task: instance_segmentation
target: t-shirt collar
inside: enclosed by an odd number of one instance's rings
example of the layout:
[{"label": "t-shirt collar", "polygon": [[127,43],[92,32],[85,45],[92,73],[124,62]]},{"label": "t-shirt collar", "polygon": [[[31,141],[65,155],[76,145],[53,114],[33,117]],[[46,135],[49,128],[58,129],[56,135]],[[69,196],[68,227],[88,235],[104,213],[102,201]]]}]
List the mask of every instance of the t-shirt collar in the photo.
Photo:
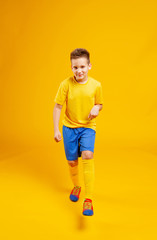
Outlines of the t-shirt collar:
[{"label": "t-shirt collar", "polygon": [[74,76],[73,77],[74,81],[79,84],[82,85],[87,84],[87,83],[89,80],[89,75],[86,82],[84,83],[80,83],[76,80]]}]

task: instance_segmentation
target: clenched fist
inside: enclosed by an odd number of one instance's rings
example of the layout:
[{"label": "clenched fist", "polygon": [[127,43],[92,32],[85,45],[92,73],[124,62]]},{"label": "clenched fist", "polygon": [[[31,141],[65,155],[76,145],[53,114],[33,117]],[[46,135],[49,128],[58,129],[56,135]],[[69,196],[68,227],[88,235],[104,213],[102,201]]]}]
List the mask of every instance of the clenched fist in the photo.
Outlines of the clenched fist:
[{"label": "clenched fist", "polygon": [[96,117],[98,116],[100,108],[99,105],[95,105],[91,110],[89,116],[88,114],[88,119],[91,120]]},{"label": "clenched fist", "polygon": [[56,142],[58,142],[62,140],[61,134],[59,130],[54,133],[54,138]]}]

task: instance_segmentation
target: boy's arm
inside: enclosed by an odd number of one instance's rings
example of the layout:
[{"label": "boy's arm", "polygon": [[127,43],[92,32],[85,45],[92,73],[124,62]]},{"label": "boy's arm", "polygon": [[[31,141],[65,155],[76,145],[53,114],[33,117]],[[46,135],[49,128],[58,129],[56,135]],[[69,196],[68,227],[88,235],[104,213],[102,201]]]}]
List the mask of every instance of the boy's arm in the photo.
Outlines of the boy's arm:
[{"label": "boy's arm", "polygon": [[61,134],[59,130],[59,123],[61,110],[63,106],[59,104],[56,103],[54,107],[53,114],[54,131],[54,138],[56,142],[58,142],[62,140]]}]

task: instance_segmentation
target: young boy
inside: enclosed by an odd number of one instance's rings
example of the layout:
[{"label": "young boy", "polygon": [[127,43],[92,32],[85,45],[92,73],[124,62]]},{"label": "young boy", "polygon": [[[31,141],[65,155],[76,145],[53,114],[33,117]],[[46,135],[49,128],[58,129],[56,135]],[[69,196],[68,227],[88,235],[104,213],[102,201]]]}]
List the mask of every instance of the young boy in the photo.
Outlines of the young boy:
[{"label": "young boy", "polygon": [[85,187],[85,196],[83,204],[83,215],[87,215],[89,216],[93,215],[93,208],[92,199],[93,195],[94,175],[94,161],[93,157],[96,129],[96,118],[102,108],[103,100],[101,83],[91,77],[88,76],[88,72],[91,68],[90,57],[89,53],[86,49],[78,48],[71,52],[70,58],[71,62],[71,66],[74,76],[66,78],[60,85],[57,94],[55,98],[55,105],[53,113],[54,131],[54,138],[56,142],[60,142],[62,138],[59,129],[59,122],[61,110],[65,101],[66,103],[66,108],[64,117],[63,122],[63,135],[65,154],[68,161],[70,174],[74,186],[71,192],[70,197],[71,201],[78,201],[81,190],[81,187],[79,183],[78,174],[78,159],[82,154],[83,171]]}]

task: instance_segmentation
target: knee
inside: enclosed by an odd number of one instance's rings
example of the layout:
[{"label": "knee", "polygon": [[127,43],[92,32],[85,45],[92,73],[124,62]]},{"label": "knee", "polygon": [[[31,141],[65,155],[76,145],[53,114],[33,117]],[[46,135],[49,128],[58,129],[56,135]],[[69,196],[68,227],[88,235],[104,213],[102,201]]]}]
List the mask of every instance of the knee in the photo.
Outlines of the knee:
[{"label": "knee", "polygon": [[82,151],[82,158],[85,159],[92,159],[93,157],[93,152],[89,151]]},{"label": "knee", "polygon": [[78,165],[78,160],[73,160],[75,161],[68,161],[68,164],[72,167],[74,167]]}]

